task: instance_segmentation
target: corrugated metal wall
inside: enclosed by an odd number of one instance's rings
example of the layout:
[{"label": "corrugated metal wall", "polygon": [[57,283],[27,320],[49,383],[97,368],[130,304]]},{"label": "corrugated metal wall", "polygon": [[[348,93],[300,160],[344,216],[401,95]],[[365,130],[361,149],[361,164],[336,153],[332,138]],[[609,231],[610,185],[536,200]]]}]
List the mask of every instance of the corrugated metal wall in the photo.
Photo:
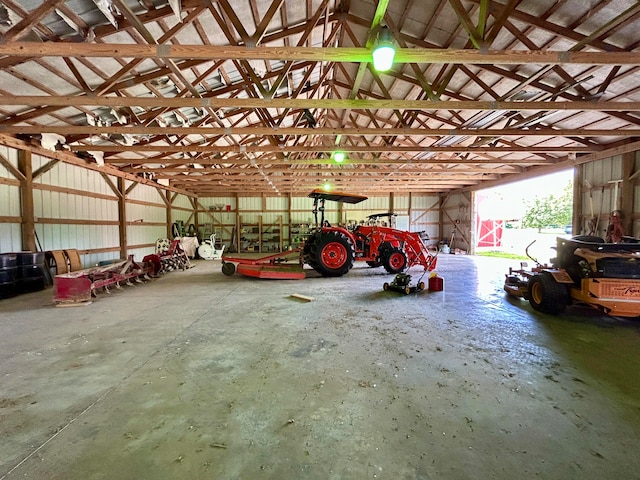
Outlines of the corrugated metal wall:
[{"label": "corrugated metal wall", "polygon": [[460,192],[443,196],[440,206],[441,211],[440,216],[442,223],[441,229],[442,237],[437,241],[444,242],[451,248],[473,253],[471,245],[475,245],[474,236],[474,196],[473,192]]},{"label": "corrugated metal wall", "polygon": [[[19,183],[0,162],[0,253],[20,251],[22,249],[21,242],[20,203],[20,194]],[[0,145],[0,155],[12,166],[17,167],[17,151]]]},{"label": "corrugated metal wall", "polygon": [[[34,180],[34,212],[37,237],[43,250],[77,249],[83,251],[94,249],[106,249],[116,247],[119,233],[117,197],[99,173],[59,162],[54,167]],[[93,265],[102,260],[117,257],[117,248],[115,252],[111,251],[91,253],[81,256],[84,266]],[[32,161],[34,171],[49,163],[51,159],[33,154]],[[116,239],[115,243],[110,242],[112,238]]]},{"label": "corrugated metal wall", "polygon": [[138,184],[132,187],[133,182],[126,180],[125,185],[127,190],[131,188],[127,196],[126,206],[127,236],[127,254],[134,255],[134,259],[142,259],[146,255],[155,252],[155,241],[160,238],[167,238],[166,206],[158,189],[144,184]]},{"label": "corrugated metal wall", "polygon": [[[576,233],[585,234],[591,233],[604,238],[607,230],[609,214],[616,209],[621,209],[626,218],[631,218],[631,227],[625,233],[630,236],[638,237],[640,233],[640,186],[637,182],[637,177],[625,185],[633,191],[624,192],[625,184],[623,180],[625,176],[625,158],[622,154],[610,158],[581,165],[581,179],[576,187],[581,189],[581,208],[579,223],[581,230]],[[634,152],[630,157],[627,175],[640,171],[640,152]],[[596,231],[592,231],[591,219],[595,219]],[[625,196],[629,206],[625,207],[624,200]]]},{"label": "corrugated metal wall", "polygon": [[[55,162],[47,157],[33,154],[31,158],[33,172],[42,168],[45,172],[33,179],[34,218],[37,249],[49,250],[78,249],[84,268],[96,265],[99,261],[120,258],[119,196],[114,192],[119,183],[116,177],[62,162]],[[147,254],[154,252],[157,238],[167,238],[167,212],[162,191],[153,186],[127,181],[123,183],[126,191],[126,228],[127,254],[133,254],[135,259],[140,260]],[[0,252],[23,251],[21,227],[20,183],[4,165],[0,164]],[[174,218],[195,220],[191,203],[186,195],[179,195],[175,198],[171,214]],[[18,150],[0,146],[0,154],[7,163],[18,168]]]}]

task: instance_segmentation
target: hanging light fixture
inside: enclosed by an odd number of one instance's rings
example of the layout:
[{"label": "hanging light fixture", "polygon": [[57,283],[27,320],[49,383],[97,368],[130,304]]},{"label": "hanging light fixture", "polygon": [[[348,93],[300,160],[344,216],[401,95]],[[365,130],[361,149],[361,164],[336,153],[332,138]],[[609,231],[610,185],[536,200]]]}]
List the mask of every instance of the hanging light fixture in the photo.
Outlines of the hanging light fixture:
[{"label": "hanging light fixture", "polygon": [[334,161],[337,163],[342,163],[345,159],[345,153],[340,151],[334,153]]},{"label": "hanging light fixture", "polygon": [[391,34],[387,26],[382,26],[378,36],[378,41],[373,52],[373,63],[375,70],[383,72],[388,70],[392,67],[395,54],[395,50],[392,41]]}]

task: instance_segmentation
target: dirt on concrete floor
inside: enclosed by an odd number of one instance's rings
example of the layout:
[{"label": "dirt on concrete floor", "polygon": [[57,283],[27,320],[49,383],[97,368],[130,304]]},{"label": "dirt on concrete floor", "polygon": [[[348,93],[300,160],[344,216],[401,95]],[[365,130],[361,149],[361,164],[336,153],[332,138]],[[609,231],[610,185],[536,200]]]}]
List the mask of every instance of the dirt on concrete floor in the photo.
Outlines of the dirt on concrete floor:
[{"label": "dirt on concrete floor", "polygon": [[[91,305],[74,308],[53,308],[50,290],[0,301],[0,479],[346,479],[504,479],[523,478],[568,479],[640,478],[640,460],[634,452],[640,442],[640,321],[607,317],[575,306],[557,318],[534,312],[526,302],[506,297],[502,289],[504,274],[513,261],[441,254],[437,271],[444,279],[444,291],[409,294],[383,291],[382,284],[394,277],[359,264],[344,278],[320,278],[311,270],[305,280],[272,281],[221,275],[219,261],[197,261],[195,268],[171,273],[149,283],[98,296]],[[313,297],[311,302],[296,300],[291,294]],[[410,270],[416,281],[422,271]]]}]

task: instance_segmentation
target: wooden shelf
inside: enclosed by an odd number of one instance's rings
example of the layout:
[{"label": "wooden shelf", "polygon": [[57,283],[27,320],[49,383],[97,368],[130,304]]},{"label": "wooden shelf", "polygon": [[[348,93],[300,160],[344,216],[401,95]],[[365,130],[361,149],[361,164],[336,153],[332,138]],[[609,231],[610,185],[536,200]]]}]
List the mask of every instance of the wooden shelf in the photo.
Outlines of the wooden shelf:
[{"label": "wooden shelf", "polygon": [[283,251],[283,241],[282,216],[278,216],[278,221],[275,223],[264,223],[261,215],[257,223],[243,223],[241,217],[239,228],[239,252],[275,253]]}]

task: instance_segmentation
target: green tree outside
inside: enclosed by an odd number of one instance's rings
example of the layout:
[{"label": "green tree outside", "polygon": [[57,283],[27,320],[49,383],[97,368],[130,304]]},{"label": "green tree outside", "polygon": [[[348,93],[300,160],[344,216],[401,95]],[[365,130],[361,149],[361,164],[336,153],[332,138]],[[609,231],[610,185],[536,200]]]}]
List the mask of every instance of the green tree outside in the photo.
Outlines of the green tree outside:
[{"label": "green tree outside", "polygon": [[525,228],[537,228],[539,233],[542,228],[551,226],[560,227],[570,224],[572,219],[572,183],[568,183],[559,195],[552,194],[545,197],[536,198],[532,201],[526,202],[526,211],[522,219],[522,226]]}]

